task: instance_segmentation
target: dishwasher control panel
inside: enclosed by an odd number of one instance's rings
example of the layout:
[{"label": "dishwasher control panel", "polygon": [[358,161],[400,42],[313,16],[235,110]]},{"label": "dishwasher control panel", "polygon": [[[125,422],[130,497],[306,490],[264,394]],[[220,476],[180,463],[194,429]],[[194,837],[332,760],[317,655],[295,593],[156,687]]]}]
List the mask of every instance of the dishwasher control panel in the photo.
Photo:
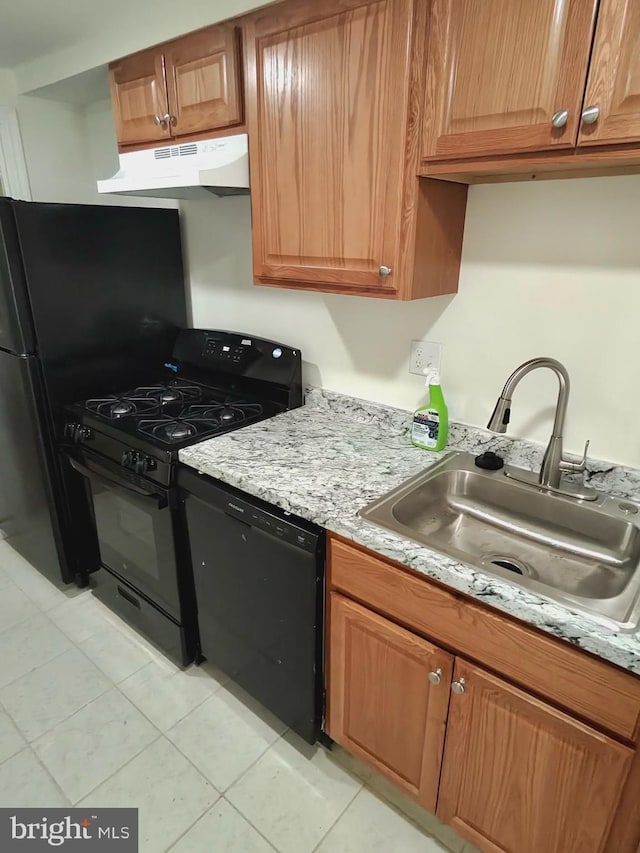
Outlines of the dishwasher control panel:
[{"label": "dishwasher control panel", "polygon": [[281,519],[274,515],[256,508],[241,500],[227,499],[224,509],[226,514],[241,521],[249,526],[257,528],[275,537],[304,550],[314,552],[318,539],[317,534],[301,529],[297,524]]}]

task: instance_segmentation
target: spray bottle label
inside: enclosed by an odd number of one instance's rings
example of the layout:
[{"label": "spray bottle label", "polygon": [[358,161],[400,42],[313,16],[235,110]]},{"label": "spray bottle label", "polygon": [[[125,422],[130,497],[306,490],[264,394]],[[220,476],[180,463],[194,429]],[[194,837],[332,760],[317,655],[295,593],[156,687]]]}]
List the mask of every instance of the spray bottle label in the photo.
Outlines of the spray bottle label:
[{"label": "spray bottle label", "polygon": [[417,444],[427,447],[436,447],[438,441],[440,422],[440,417],[437,411],[433,410],[428,410],[419,412],[414,415],[412,430],[412,441]]}]

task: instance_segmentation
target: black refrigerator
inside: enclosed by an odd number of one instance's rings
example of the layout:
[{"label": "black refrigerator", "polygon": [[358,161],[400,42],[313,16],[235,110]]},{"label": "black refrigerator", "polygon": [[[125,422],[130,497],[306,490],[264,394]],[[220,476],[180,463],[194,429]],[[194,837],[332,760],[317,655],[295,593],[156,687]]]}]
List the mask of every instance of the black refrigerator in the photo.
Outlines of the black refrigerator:
[{"label": "black refrigerator", "polygon": [[65,471],[58,450],[64,441],[64,405],[132,386],[171,352],[177,329],[188,325],[178,211],[162,209],[22,202],[0,197],[0,533],[41,572],[55,581],[86,583],[88,574],[100,565],[90,507],[77,479]]}]

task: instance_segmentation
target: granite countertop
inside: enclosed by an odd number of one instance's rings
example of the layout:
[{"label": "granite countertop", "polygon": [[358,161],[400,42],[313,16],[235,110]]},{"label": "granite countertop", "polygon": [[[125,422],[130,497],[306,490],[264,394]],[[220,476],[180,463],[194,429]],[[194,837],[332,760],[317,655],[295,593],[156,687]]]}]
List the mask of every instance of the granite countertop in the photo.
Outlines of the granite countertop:
[{"label": "granite countertop", "polygon": [[[359,509],[441,459],[443,455],[415,448],[409,440],[410,413],[326,391],[308,389],[305,406],[223,436],[210,439],[179,451],[180,460],[193,468],[313,522],[449,586],[633,672],[640,675],[640,634],[618,634],[607,631],[596,621],[552,601],[491,576],[397,534],[388,532],[356,516]],[[479,452],[488,447],[502,454],[509,463],[531,469],[539,467],[544,447],[455,423],[450,426],[449,449]],[[590,460],[585,478],[591,485],[626,498],[640,500],[640,471]]]}]

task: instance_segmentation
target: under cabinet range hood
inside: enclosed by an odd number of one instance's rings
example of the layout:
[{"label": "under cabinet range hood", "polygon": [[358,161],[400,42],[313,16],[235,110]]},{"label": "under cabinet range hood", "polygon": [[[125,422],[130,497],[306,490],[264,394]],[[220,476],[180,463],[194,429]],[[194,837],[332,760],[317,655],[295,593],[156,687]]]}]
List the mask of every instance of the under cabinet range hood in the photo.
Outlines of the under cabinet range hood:
[{"label": "under cabinet range hood", "polygon": [[168,145],[120,154],[118,171],[111,179],[97,181],[98,192],[134,196],[186,199],[201,197],[207,192],[222,196],[245,194],[249,192],[248,141],[246,133],[230,136],[185,143]]}]

